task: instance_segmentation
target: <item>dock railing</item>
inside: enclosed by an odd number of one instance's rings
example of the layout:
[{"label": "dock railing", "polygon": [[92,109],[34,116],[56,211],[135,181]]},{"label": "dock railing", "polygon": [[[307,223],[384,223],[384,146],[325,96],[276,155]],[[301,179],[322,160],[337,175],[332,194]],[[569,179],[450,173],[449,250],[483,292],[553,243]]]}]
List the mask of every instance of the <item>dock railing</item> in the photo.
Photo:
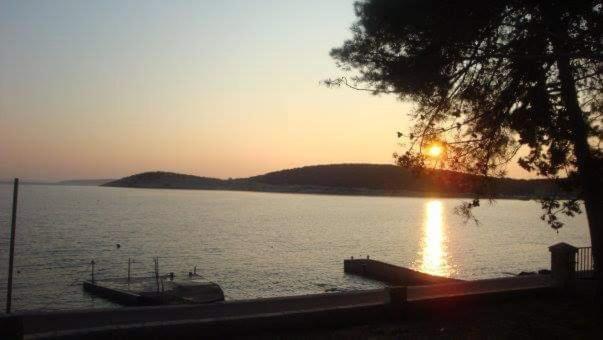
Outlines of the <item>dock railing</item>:
[{"label": "dock railing", "polygon": [[575,267],[574,268],[575,277],[579,279],[586,278],[594,278],[594,260],[592,252],[592,247],[578,247],[575,254],[574,263]]}]

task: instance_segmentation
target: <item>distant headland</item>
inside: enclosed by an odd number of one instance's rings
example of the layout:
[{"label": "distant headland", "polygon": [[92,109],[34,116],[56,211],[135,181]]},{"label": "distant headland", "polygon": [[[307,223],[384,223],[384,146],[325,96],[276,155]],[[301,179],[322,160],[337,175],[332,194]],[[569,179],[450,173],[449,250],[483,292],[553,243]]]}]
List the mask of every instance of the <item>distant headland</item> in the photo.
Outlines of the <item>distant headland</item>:
[{"label": "distant headland", "polygon": [[[309,166],[272,172],[253,177],[232,179],[222,179],[158,171],[140,173],[117,180],[102,184],[109,187],[183,189],[226,190],[295,193],[385,196],[417,196],[466,197],[478,195],[484,187],[477,184],[483,178],[458,172],[443,170],[430,170],[417,174],[408,169],[393,165],[377,164],[334,164]],[[550,179],[534,179],[528,180],[504,178],[490,178],[487,183],[490,193],[499,198],[521,198],[526,199],[542,197],[561,192],[558,185]]]}]

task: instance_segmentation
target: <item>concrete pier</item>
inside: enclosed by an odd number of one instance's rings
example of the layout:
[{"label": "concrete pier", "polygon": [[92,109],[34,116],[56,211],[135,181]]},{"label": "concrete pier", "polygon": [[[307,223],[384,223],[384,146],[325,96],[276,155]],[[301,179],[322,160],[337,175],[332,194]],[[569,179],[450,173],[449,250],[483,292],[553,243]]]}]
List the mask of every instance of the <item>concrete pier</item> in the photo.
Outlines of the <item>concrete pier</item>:
[{"label": "concrete pier", "polygon": [[384,282],[390,285],[408,286],[421,285],[426,285],[440,283],[445,283],[460,282],[461,280],[427,274],[407,268],[390,264],[372,259],[344,259],[344,273],[362,276],[371,279]]}]

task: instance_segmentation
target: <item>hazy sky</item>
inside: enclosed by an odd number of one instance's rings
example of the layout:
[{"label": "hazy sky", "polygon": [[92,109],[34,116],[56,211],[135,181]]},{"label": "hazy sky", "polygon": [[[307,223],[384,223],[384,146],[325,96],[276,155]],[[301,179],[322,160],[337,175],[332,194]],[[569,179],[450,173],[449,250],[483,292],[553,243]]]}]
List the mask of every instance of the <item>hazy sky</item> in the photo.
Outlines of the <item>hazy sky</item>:
[{"label": "hazy sky", "polygon": [[[59,179],[120,177],[147,170],[164,170],[224,178],[254,175],[273,170],[314,164],[350,162],[393,163],[392,153],[399,150],[395,132],[407,128],[409,106],[387,96],[377,97],[347,89],[326,89],[318,81],[341,74],[328,52],[349,36],[349,27],[354,20],[352,0],[244,1],[12,1],[0,0],[0,178],[18,177],[53,180]],[[515,177],[523,175],[516,170],[509,173]]]}]

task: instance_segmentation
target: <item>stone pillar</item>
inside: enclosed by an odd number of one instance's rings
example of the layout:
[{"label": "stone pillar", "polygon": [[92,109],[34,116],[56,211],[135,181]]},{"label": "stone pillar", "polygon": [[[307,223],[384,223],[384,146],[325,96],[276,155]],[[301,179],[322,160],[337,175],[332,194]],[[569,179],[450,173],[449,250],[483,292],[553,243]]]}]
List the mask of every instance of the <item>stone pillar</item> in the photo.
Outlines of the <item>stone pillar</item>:
[{"label": "stone pillar", "polygon": [[564,242],[549,247],[549,251],[551,252],[551,276],[556,282],[558,284],[565,287],[575,278],[575,255],[579,249]]}]

